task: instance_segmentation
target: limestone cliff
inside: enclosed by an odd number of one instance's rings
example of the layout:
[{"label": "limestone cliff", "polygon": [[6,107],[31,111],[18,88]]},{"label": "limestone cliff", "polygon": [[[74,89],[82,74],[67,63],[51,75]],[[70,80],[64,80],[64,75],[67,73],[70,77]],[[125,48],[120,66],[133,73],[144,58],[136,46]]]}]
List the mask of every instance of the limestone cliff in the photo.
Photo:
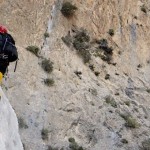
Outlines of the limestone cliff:
[{"label": "limestone cliff", "polygon": [[[68,19],[62,15],[61,10],[64,1],[60,0],[45,0],[41,1],[31,0],[7,0],[0,3],[0,10],[1,22],[9,28],[11,33],[16,38],[20,59],[18,65],[17,72],[13,74],[13,64],[9,68],[9,77],[5,84],[7,88],[7,95],[16,111],[17,116],[24,119],[26,126],[20,129],[21,138],[27,150],[46,150],[51,147],[59,149],[63,148],[66,150],[70,149],[68,138],[73,137],[76,141],[78,145],[88,150],[134,150],[147,149],[145,142],[149,140],[150,130],[150,55],[149,47],[150,43],[149,37],[150,33],[150,1],[146,0],[76,0],[72,0],[71,3],[76,5],[77,9],[73,17]],[[78,43],[88,51],[91,58],[88,63],[83,62],[82,57],[78,55],[77,45],[75,45],[75,39],[78,33],[85,28],[87,39],[85,43]],[[51,74],[47,73],[42,69],[41,64],[43,58],[50,59],[53,63],[53,70]],[[33,45],[40,46],[40,57],[37,57],[24,48]],[[104,56],[106,52],[103,51],[102,42],[107,44],[107,50],[113,50],[109,59]],[[45,85],[45,79],[52,78],[55,83],[50,87]],[[69,45],[64,42],[63,38],[68,39]],[[114,33],[112,37],[109,32],[111,28]],[[43,34],[48,32],[49,36]],[[43,134],[46,135],[43,141]]]},{"label": "limestone cliff", "polygon": [[0,86],[0,149],[3,150],[23,150],[22,144],[20,138],[20,136],[18,132],[18,123],[16,115],[10,104],[8,100],[4,94]]}]

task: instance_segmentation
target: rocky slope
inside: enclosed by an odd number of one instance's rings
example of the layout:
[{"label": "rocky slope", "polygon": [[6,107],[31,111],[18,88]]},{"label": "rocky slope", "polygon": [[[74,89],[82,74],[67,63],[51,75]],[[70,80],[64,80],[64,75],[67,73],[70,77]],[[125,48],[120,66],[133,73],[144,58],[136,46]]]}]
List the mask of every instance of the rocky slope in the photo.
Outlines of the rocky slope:
[{"label": "rocky slope", "polygon": [[[146,0],[124,0],[120,1],[108,0],[86,0],[84,1],[80,0],[72,1],[78,8],[73,17],[68,19],[62,15],[61,10],[63,1],[59,0],[46,0],[42,1],[28,0],[16,1],[7,0],[0,3],[0,13],[2,20],[1,22],[9,28],[11,33],[16,38],[20,58],[16,74],[13,71],[13,65],[10,66],[9,77],[5,84],[7,89],[6,92],[19,118],[24,119],[24,124],[20,130],[22,140],[27,150],[45,150],[51,147],[61,149],[61,148],[68,149],[69,145],[68,138],[73,137],[76,141],[78,145],[90,150],[137,150],[146,148],[145,143],[150,137],[150,88],[150,53],[149,49],[150,43],[149,37],[150,33],[150,2]],[[90,53],[91,60],[85,64],[75,48],[75,37],[85,28],[88,39],[84,44],[79,42]],[[42,58],[50,59],[53,63],[53,71],[49,74],[43,71],[41,67]],[[106,56],[102,49],[101,38],[107,40],[107,46],[108,50],[113,49],[109,61],[104,61]],[[40,47],[40,57],[37,57],[24,48],[31,45],[36,45]],[[44,84],[45,78],[52,78],[55,82],[53,86],[49,87]],[[69,40],[69,47],[63,42],[62,37]],[[114,35],[110,37],[109,29],[113,29]],[[45,140],[42,139],[41,133],[46,135]],[[44,37],[45,32],[49,34],[49,37]]]}]

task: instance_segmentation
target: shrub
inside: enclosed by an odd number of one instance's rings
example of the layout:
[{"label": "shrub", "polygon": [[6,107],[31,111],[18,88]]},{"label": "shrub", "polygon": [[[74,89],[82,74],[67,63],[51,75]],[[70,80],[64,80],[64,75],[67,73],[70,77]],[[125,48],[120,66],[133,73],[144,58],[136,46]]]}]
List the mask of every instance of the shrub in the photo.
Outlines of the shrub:
[{"label": "shrub", "polygon": [[150,93],[150,89],[145,90],[149,93]]},{"label": "shrub", "polygon": [[131,115],[127,115],[121,114],[121,117],[126,121],[125,126],[127,127],[134,128],[138,128],[139,127],[139,123],[135,120],[137,119],[134,119]]},{"label": "shrub", "polygon": [[138,127],[138,123],[137,123],[136,119],[132,118],[133,117],[128,117],[126,120],[126,126],[132,128],[137,128]]},{"label": "shrub", "polygon": [[142,144],[142,150],[150,150],[150,138],[148,139],[143,141]]},{"label": "shrub", "polygon": [[69,138],[68,141],[70,142],[69,147],[71,150],[84,150],[82,146],[79,146],[76,142],[74,138]]},{"label": "shrub", "polygon": [[96,71],[94,72],[96,76],[99,76],[100,72]]},{"label": "shrub", "polygon": [[113,29],[109,29],[108,33],[109,33],[110,36],[113,36],[114,34],[114,30]]},{"label": "shrub", "polygon": [[111,56],[113,51],[112,47],[105,47],[107,48],[103,48],[103,51],[104,49],[106,54],[104,55],[109,54],[111,54]]},{"label": "shrub", "polygon": [[49,87],[54,85],[55,82],[54,81],[52,78],[46,78],[48,79],[44,79],[44,81],[45,85],[49,86]]},{"label": "shrub", "polygon": [[108,62],[106,63],[110,63],[110,62],[112,58],[112,56],[108,54],[103,54],[105,55],[100,55],[100,57],[102,60]]},{"label": "shrub", "polygon": [[147,60],[147,64],[150,64],[150,60]]},{"label": "shrub", "polygon": [[72,37],[70,37],[70,35],[65,36],[67,37],[62,37],[62,40],[67,44],[65,45],[71,46],[69,45],[73,44],[73,47],[77,50],[77,54],[83,58],[83,62],[86,63],[90,61],[91,59],[91,54],[88,49],[89,47],[89,43],[88,43],[90,40],[90,38],[88,34],[87,34],[85,29],[81,29],[80,31],[76,31],[76,35]]},{"label": "shrub", "polygon": [[108,74],[106,74],[105,78],[107,81],[110,77],[110,75]]},{"label": "shrub", "polygon": [[79,77],[83,74],[82,73],[81,71],[76,71],[74,73],[80,78],[82,77]]},{"label": "shrub", "polygon": [[102,39],[96,42],[99,44],[99,48],[103,50],[104,50],[106,56],[106,54],[111,54],[111,56],[113,51],[112,47],[110,47],[109,48],[108,43],[106,39]]},{"label": "shrub", "polygon": [[144,11],[142,12],[147,13],[146,7],[144,5],[142,6],[141,7],[141,11]]},{"label": "shrub", "polygon": [[87,34],[85,29],[81,29],[81,30],[77,32],[75,36],[74,35],[73,45],[76,50],[78,50],[78,54],[83,58],[84,63],[86,63],[90,61],[91,59],[91,55],[89,51],[90,50],[86,50],[89,48],[89,44],[88,43],[90,40],[90,38],[88,34]]},{"label": "shrub", "polygon": [[96,58],[97,56],[100,57],[103,61],[107,61],[105,62],[110,63],[111,59],[112,61],[113,48],[108,46],[108,43],[106,39],[100,39],[102,40],[97,40],[96,43],[100,45],[99,46],[96,50],[95,53]]},{"label": "shrub", "polygon": [[82,146],[81,146],[77,149],[80,150],[84,150]]},{"label": "shrub", "polygon": [[90,40],[90,36],[88,35],[86,30],[85,29],[81,29],[81,31],[78,31],[76,35],[74,37],[77,41],[84,42],[89,42]]},{"label": "shrub", "polygon": [[67,35],[67,36],[61,38],[64,43],[68,46],[70,46],[72,42],[72,41],[71,37]]},{"label": "shrub", "polygon": [[41,64],[42,67],[45,72],[50,73],[53,71],[53,62],[52,62],[49,60],[48,59],[44,59]]},{"label": "shrub", "polygon": [[45,32],[44,35],[45,38],[48,38],[49,37],[49,33],[47,32]]},{"label": "shrub", "polygon": [[51,145],[48,145],[47,150],[60,150],[58,148],[50,146]]},{"label": "shrub", "polygon": [[73,5],[69,2],[64,2],[62,6],[62,7],[61,11],[64,16],[68,18],[73,16],[75,12],[76,9],[77,11],[77,7],[74,5]]},{"label": "shrub", "polygon": [[87,43],[79,41],[76,39],[75,39],[73,43],[74,48],[77,50],[84,50],[89,48],[89,45]]},{"label": "shrub", "polygon": [[105,99],[107,104],[110,104],[112,107],[117,108],[117,104],[113,97],[109,96],[108,95]]},{"label": "shrub", "polygon": [[43,140],[48,140],[48,133],[49,133],[48,129],[44,129],[44,127],[41,131],[41,135]]},{"label": "shrub", "polygon": [[128,106],[130,106],[130,101],[125,101],[124,103]]},{"label": "shrub", "polygon": [[108,44],[107,40],[105,39],[99,39],[101,40],[95,40],[97,41],[95,42],[101,46],[107,46]]},{"label": "shrub", "polygon": [[90,40],[90,38],[88,34],[87,34],[85,29],[81,29],[81,31],[78,31],[76,35],[74,37],[73,46],[74,46],[76,50],[80,50],[87,49],[89,48],[89,44],[88,43]]},{"label": "shrub", "polygon": [[75,139],[71,137],[68,139],[69,142],[74,143],[75,141]]},{"label": "shrub", "polygon": [[78,53],[82,58],[84,63],[88,63],[91,59],[91,55],[89,51],[87,50],[82,49],[84,50],[79,50]]},{"label": "shrub", "polygon": [[28,126],[24,120],[23,118],[19,117],[18,120],[19,128],[22,129],[22,128],[27,129],[28,127]]},{"label": "shrub", "polygon": [[128,144],[128,140],[124,139],[123,139],[120,141],[124,144]]},{"label": "shrub", "polygon": [[89,34],[88,36],[86,29],[85,31],[85,29],[81,29],[81,31],[78,31],[74,37],[73,46],[74,46],[76,50],[88,49],[89,47],[88,43],[90,40]]},{"label": "shrub", "polygon": [[142,68],[142,65],[140,64],[136,67],[138,68]]},{"label": "shrub", "polygon": [[93,64],[90,64],[89,67],[91,70],[92,71],[94,71],[95,68]]},{"label": "shrub", "polygon": [[38,57],[39,49],[40,51],[39,47],[35,46],[28,46],[26,49]]},{"label": "shrub", "polygon": [[119,92],[116,92],[115,94],[116,96],[120,95]]},{"label": "shrub", "polygon": [[97,96],[98,94],[97,89],[93,88],[94,89],[90,89],[90,91],[92,95]]}]

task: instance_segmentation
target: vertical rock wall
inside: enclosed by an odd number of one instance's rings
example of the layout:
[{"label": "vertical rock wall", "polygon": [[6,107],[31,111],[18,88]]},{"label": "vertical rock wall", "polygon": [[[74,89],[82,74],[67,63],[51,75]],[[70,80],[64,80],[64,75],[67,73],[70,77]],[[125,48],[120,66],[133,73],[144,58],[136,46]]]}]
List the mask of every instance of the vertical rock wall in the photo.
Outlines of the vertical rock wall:
[{"label": "vertical rock wall", "polygon": [[23,149],[19,133],[18,132],[18,123],[16,115],[8,100],[0,87],[0,150],[23,150]]}]

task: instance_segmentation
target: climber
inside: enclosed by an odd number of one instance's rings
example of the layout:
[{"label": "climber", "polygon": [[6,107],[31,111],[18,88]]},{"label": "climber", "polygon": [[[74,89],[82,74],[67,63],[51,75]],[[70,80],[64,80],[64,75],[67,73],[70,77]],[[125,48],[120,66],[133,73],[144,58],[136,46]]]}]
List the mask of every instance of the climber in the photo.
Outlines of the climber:
[{"label": "climber", "polygon": [[[4,76],[6,72],[10,62],[16,61],[16,65],[17,65],[18,56],[17,49],[15,46],[15,42],[11,35],[9,34],[8,33],[7,28],[1,25],[0,26],[0,79],[2,78],[1,76]],[[16,70],[16,66],[15,67]]]}]

